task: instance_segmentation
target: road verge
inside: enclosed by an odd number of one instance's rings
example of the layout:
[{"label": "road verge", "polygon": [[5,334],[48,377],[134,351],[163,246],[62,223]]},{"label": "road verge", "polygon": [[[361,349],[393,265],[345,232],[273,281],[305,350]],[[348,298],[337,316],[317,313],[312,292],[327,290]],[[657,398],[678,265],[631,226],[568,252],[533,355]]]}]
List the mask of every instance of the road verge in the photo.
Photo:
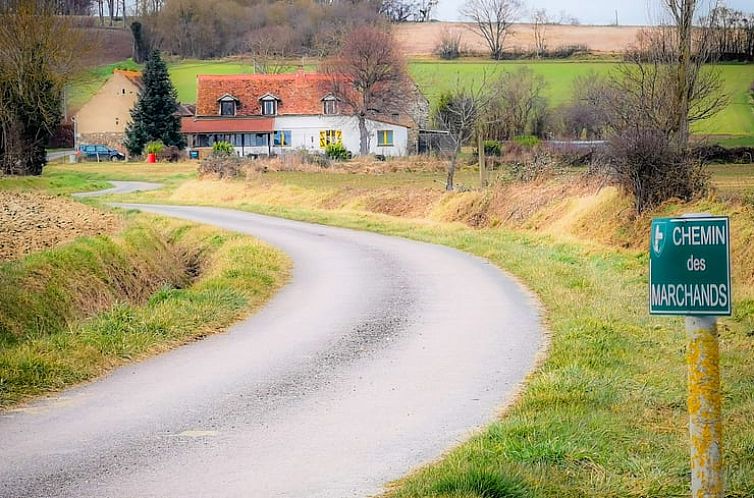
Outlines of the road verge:
[{"label": "road verge", "polygon": [[127,361],[137,360],[222,329],[263,304],[286,280],[290,264],[281,252],[251,238],[189,223],[132,213],[125,215],[126,229],[118,235],[79,238],[68,244],[2,264],[0,268],[0,409],[9,407],[32,396],[50,392],[96,377]]}]

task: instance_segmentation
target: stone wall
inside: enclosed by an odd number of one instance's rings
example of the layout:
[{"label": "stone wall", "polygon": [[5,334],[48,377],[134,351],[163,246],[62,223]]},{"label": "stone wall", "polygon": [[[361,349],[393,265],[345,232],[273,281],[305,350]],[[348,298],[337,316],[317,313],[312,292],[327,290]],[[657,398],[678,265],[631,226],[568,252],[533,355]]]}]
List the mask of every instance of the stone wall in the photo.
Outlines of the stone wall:
[{"label": "stone wall", "polygon": [[125,133],[111,133],[85,133],[79,134],[78,143],[80,145],[105,145],[126,154],[126,149],[123,143],[125,139]]}]

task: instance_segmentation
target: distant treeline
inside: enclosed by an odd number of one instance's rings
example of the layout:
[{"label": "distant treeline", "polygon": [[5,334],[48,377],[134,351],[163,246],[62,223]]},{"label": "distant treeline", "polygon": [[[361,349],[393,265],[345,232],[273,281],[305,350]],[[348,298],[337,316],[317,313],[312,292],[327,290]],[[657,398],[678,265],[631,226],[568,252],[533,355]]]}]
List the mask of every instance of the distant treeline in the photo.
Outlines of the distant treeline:
[{"label": "distant treeline", "polygon": [[710,26],[710,35],[712,39],[712,48],[721,61],[741,61],[754,62],[754,13],[748,13],[723,7],[718,7],[713,11]]}]

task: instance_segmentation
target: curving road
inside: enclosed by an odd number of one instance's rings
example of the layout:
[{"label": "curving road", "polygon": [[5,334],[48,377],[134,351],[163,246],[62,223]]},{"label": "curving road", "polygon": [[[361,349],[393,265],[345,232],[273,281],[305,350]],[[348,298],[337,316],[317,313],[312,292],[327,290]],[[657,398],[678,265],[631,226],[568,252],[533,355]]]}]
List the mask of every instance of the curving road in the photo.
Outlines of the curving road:
[{"label": "curving road", "polygon": [[250,234],[283,249],[295,263],[292,281],[260,312],[223,333],[144,361],[119,368],[107,377],[17,410],[0,414],[0,497],[27,497],[364,497],[379,493],[388,482],[435,458],[494,417],[532,367],[542,339],[536,303],[515,282],[485,261],[448,248],[373,234],[290,221],[225,209],[150,205],[123,205]]}]

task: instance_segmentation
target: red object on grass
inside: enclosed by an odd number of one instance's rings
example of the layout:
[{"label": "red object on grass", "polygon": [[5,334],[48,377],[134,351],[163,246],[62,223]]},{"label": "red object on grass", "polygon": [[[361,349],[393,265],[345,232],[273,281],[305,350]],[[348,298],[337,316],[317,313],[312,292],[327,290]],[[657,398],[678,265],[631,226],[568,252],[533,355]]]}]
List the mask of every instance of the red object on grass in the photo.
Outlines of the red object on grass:
[{"label": "red object on grass", "polygon": [[148,163],[156,163],[156,153],[148,153],[147,160]]}]

